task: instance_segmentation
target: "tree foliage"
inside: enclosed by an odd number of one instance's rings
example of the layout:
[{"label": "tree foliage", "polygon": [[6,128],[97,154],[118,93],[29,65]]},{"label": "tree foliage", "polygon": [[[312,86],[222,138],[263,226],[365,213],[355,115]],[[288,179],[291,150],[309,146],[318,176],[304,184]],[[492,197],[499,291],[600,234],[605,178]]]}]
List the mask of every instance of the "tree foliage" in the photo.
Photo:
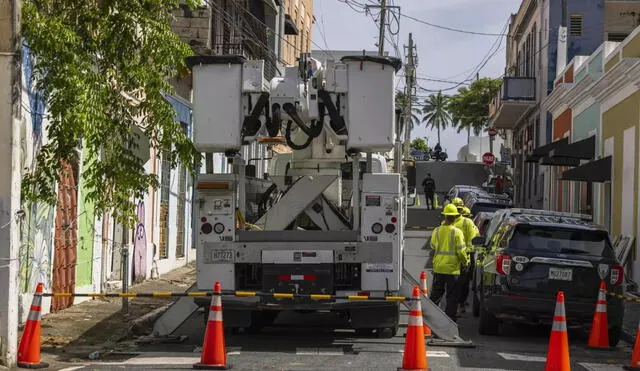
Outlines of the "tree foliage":
[{"label": "tree foliage", "polygon": [[427,97],[424,102],[424,106],[422,111],[424,115],[422,121],[426,123],[427,126],[437,130],[438,143],[441,142],[440,132],[448,127],[452,120],[451,115],[448,110],[449,104],[449,96],[443,95],[440,91],[436,94],[432,94]]},{"label": "tree foliage", "polygon": [[416,138],[411,141],[411,146],[410,144],[411,149],[427,152],[429,150],[429,146],[428,146],[426,141],[422,138]]},{"label": "tree foliage", "polygon": [[475,135],[479,135],[483,130],[487,129],[489,109],[489,104],[499,90],[502,82],[501,79],[482,78],[475,81],[468,87],[464,87],[459,89],[457,94],[452,96],[449,101],[448,109],[451,114],[453,124],[459,132],[465,129],[469,131],[473,131]]},{"label": "tree foliage", "polygon": [[[82,176],[90,192],[84,196],[95,202],[97,215],[109,210],[119,222],[130,224],[135,220],[133,199],[143,197],[148,190],[158,186],[157,175],[145,173],[144,164],[134,153],[137,139],[150,140],[150,145],[170,158],[173,167],[179,162],[192,170],[199,156],[180,123],[174,121],[175,110],[162,94],[173,92],[168,80],[184,70],[184,59],[193,52],[171,29],[172,11],[179,6],[179,0],[24,0],[22,34],[34,57],[34,71],[35,86],[44,95],[48,110],[48,140],[37,154],[35,170],[25,175],[22,186],[23,196],[26,200],[56,203],[55,183],[59,178],[63,163],[78,161],[78,146],[81,142],[90,156],[83,159]],[[145,133],[141,138],[135,134],[136,125]],[[193,0],[186,5],[193,6]]]}]

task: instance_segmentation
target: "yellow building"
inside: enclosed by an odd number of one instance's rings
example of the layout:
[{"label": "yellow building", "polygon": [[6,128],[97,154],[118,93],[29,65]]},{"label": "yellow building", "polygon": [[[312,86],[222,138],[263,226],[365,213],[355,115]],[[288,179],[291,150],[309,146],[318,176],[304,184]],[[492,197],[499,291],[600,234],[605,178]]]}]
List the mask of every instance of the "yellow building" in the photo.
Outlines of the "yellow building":
[{"label": "yellow building", "polygon": [[290,65],[294,65],[300,53],[311,53],[312,24],[314,23],[313,8],[313,0],[283,0],[283,6],[285,13],[285,39],[282,50],[282,59]]}]

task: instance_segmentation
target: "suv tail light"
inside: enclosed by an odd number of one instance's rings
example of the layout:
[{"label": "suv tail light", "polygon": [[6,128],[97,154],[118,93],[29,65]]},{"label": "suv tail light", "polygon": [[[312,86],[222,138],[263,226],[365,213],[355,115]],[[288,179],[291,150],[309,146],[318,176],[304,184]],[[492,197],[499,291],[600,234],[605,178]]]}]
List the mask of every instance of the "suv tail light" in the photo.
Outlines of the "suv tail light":
[{"label": "suv tail light", "polygon": [[511,258],[509,255],[501,254],[497,256],[496,261],[496,269],[498,274],[505,275],[509,275],[511,267]]},{"label": "suv tail light", "polygon": [[621,266],[612,266],[611,268],[610,283],[615,286],[619,285],[623,282],[624,276],[624,268]]}]

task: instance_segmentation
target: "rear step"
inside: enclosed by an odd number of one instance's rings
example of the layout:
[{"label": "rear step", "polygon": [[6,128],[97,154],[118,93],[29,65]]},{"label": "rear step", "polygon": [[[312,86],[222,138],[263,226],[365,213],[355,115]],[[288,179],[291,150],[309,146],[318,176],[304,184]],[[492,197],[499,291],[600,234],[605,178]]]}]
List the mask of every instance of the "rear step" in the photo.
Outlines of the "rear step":
[{"label": "rear step", "polygon": [[[432,301],[426,295],[421,295],[421,306],[424,323],[429,326],[438,339],[431,340],[426,344],[440,346],[463,347],[475,347],[471,341],[467,341],[460,338],[457,324],[452,320]],[[405,270],[403,270],[403,283],[400,288],[400,296],[411,297],[413,292],[413,287],[421,284]],[[409,307],[408,302],[404,302],[405,306]]]}]

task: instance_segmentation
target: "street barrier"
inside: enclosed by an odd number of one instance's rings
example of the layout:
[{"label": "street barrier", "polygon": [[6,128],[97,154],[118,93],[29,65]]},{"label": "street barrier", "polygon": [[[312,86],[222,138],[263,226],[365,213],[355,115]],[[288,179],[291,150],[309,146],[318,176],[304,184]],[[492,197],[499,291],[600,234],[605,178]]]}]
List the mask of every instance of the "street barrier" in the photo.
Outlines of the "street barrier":
[{"label": "street barrier", "polygon": [[270,297],[278,299],[287,299],[304,298],[314,300],[340,300],[363,301],[391,301],[398,302],[418,300],[412,297],[398,296],[382,296],[346,295],[314,294],[274,293],[251,291],[224,291],[220,292],[206,291],[200,291],[196,292],[151,292],[147,293],[137,292],[115,293],[49,293],[35,294],[45,297],[105,297],[124,298],[147,297],[159,298],[174,297],[199,297],[222,296],[249,297]]},{"label": "street barrier", "polygon": [[623,299],[631,302],[640,303],[640,298],[638,298],[627,296],[620,294],[612,292],[606,291],[606,293],[607,295],[621,299]]}]

